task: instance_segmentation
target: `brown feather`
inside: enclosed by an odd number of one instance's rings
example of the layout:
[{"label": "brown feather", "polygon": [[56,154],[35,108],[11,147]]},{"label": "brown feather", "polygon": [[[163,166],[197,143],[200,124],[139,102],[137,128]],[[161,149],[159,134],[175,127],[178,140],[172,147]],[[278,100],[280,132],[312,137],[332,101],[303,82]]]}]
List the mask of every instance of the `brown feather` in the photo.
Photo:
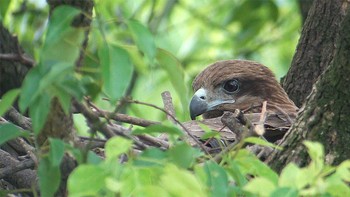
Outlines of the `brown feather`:
[{"label": "brown feather", "polygon": [[246,110],[249,112],[260,112],[261,108],[255,108],[251,106],[260,106],[263,101],[267,101],[267,111],[277,113],[283,111],[288,114],[295,114],[298,109],[293,102],[288,97],[286,93],[277,81],[274,75],[269,68],[256,62],[244,60],[226,60],[224,61],[219,61],[210,65],[196,77],[192,85],[195,92],[200,88],[204,88],[208,91],[209,97],[224,97],[226,98],[230,96],[220,91],[220,87],[225,82],[232,79],[237,79],[240,84],[240,90],[233,96],[236,101],[234,104],[223,104],[217,107],[216,111],[207,112],[204,114],[204,118],[210,118],[220,116],[223,111],[234,111],[235,109]]}]

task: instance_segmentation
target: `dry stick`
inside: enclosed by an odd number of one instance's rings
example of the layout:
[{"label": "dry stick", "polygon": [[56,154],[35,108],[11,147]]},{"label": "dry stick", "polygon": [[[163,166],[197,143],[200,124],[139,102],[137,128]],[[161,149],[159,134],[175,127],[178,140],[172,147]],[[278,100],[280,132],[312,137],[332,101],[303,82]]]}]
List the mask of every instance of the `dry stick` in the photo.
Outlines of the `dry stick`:
[{"label": "dry stick", "polygon": [[25,169],[32,168],[35,166],[35,162],[33,160],[29,159],[22,161],[15,165],[9,165],[5,167],[0,169],[0,179],[1,179],[12,174]]},{"label": "dry stick", "polygon": [[126,102],[138,104],[148,106],[159,110],[170,116],[176,123],[177,124],[193,139],[206,154],[210,155],[210,154],[204,145],[199,142],[197,138],[194,137],[186,127],[171,114],[170,114],[165,110],[164,109],[152,104],[147,103],[135,100],[125,100]]},{"label": "dry stick", "polygon": [[263,136],[265,132],[265,129],[264,124],[266,120],[267,114],[267,101],[264,101],[263,103],[261,112],[260,117],[258,124],[256,124],[254,128],[255,132],[258,136]]},{"label": "dry stick", "polygon": [[[16,138],[14,142],[20,145],[31,158],[36,164],[38,164],[38,160],[35,153],[35,148],[28,144],[23,138],[19,137],[17,138]],[[15,111],[19,114],[15,115],[17,116],[15,117],[27,118],[23,116],[13,108],[11,109]],[[7,123],[9,122],[5,119],[1,117],[0,117],[1,118],[0,120],[5,123]],[[16,127],[18,127],[24,130],[21,126],[16,125]],[[29,125],[25,124],[26,127],[29,127],[27,126]],[[14,121],[17,122],[22,122],[20,121]],[[16,115],[21,115],[19,116]]]},{"label": "dry stick", "polygon": [[[231,144],[230,144],[222,151],[213,158],[214,161],[219,162],[222,158],[222,156],[231,150],[235,147],[239,147],[243,146],[243,139],[251,136],[255,135],[254,125],[252,124],[250,120],[246,118],[242,112],[242,111],[236,109],[234,113],[230,112],[225,112],[221,119],[221,120],[224,125],[228,127],[231,131],[235,133],[237,137],[237,140]],[[239,131],[243,128],[245,128],[241,126],[243,125],[247,128],[242,132]],[[236,123],[241,123],[241,125]]]},{"label": "dry stick", "polygon": [[[162,124],[159,122],[151,121],[139,118],[133,117],[123,114],[117,114],[113,112],[110,112],[99,109],[96,105],[94,105],[91,101],[87,100],[88,105],[95,109],[95,112],[98,116],[103,117],[107,119],[112,119],[117,121],[124,122],[131,124],[133,124],[146,127],[151,125],[158,124]],[[145,135],[137,135],[137,137],[141,140],[145,141],[152,145],[166,149],[170,146],[169,145],[166,141],[155,138],[151,136]],[[114,128],[118,126],[121,127],[117,130],[126,130],[119,125],[114,125]],[[125,132],[121,132],[124,133],[125,136]],[[130,137],[132,137],[131,134]],[[147,146],[146,144],[145,147]]]},{"label": "dry stick", "polygon": [[102,132],[102,133],[106,138],[110,138],[116,135],[116,134],[123,137],[133,140],[133,141],[137,147],[138,146],[140,149],[144,149],[148,147],[149,146],[147,146],[141,142],[140,142],[131,136],[120,131],[119,131],[116,129],[103,123],[99,120],[99,116],[92,112],[89,108],[82,104],[77,102],[78,101],[73,101],[75,106],[86,118],[91,125],[93,130],[98,130]]},{"label": "dry stick", "polygon": [[116,121],[122,122],[126,123],[140,126],[144,127],[151,126],[149,125],[161,124],[160,122],[143,119],[135,117],[130,116],[125,114],[118,114],[120,113],[114,114],[116,113],[106,111],[104,110],[100,110],[99,112],[98,110],[99,116],[108,117]]},{"label": "dry stick", "polygon": [[140,126],[145,127],[156,124],[161,124],[160,122],[152,121],[135,117],[129,116],[129,115],[112,112],[100,109],[93,103],[89,100],[87,100],[89,106],[96,110],[96,111],[100,117],[103,117],[107,119],[113,119],[113,120],[126,123]]},{"label": "dry stick", "polygon": [[14,107],[11,107],[5,114],[6,119],[10,119],[9,120],[17,125],[22,128],[26,130],[30,130],[32,129],[32,125],[31,121],[28,117],[24,116],[17,111]]},{"label": "dry stick", "polygon": [[[168,112],[166,115],[168,120],[175,124],[177,123],[171,117],[169,114],[170,114],[175,117],[175,110],[173,104],[171,95],[169,91],[165,91],[161,93],[162,98],[164,107],[164,110]],[[168,134],[164,133],[160,136],[161,139],[166,140],[168,139]]]},{"label": "dry stick", "polygon": [[18,61],[30,67],[34,67],[35,63],[35,61],[27,57],[25,57],[21,50],[20,45],[19,45],[17,36],[14,36],[16,44],[16,48],[17,52],[16,54],[12,53],[0,54],[0,59],[11,61]]},{"label": "dry stick", "polygon": [[167,118],[167,119],[175,124],[176,124],[176,123],[172,117],[175,117],[175,110],[172,102],[172,98],[170,93],[169,91],[165,91],[161,94],[162,98],[164,107],[164,110],[168,112],[167,114],[166,112]]},{"label": "dry stick", "polygon": [[293,124],[294,121],[292,120],[288,113],[283,110],[283,109],[278,106],[274,105],[275,108],[284,115],[285,115],[285,116],[291,125],[292,124]]}]

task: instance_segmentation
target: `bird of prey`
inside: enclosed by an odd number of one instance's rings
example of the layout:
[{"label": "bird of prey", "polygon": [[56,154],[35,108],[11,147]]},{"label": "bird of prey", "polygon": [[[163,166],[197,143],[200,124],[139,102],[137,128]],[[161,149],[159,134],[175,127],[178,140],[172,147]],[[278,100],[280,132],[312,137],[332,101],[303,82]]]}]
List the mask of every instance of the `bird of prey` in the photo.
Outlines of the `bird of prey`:
[{"label": "bird of prey", "polygon": [[298,109],[277,81],[272,71],[265,66],[256,62],[244,60],[225,60],[216,62],[210,65],[197,75],[192,84],[194,92],[195,92],[190,103],[190,111],[191,119],[194,120],[197,116],[202,115],[205,119],[217,117],[221,116],[225,110],[233,112],[236,108],[248,113],[261,112],[261,104],[265,101],[267,101],[267,113],[282,113],[295,115]]}]

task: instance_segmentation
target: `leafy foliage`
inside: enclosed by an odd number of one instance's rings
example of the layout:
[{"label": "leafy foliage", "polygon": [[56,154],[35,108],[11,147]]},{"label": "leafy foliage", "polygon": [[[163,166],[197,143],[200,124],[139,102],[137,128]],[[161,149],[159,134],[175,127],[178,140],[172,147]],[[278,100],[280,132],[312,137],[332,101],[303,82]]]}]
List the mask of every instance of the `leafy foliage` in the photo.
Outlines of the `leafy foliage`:
[{"label": "leafy foliage", "polygon": [[[9,109],[19,94],[19,107],[22,112],[29,111],[35,137],[41,132],[50,110],[49,106],[52,98],[57,97],[65,112],[69,112],[72,98],[79,100],[88,95],[100,108],[118,110],[114,105],[127,96],[159,104],[159,93],[165,89],[174,92],[176,114],[181,120],[189,119],[187,110],[191,77],[201,69],[198,65],[205,65],[217,59],[248,58],[270,65],[279,76],[289,63],[296,41],[299,23],[289,19],[294,17],[295,5],[272,0],[262,1],[178,1],[173,5],[169,5],[169,1],[124,1],[100,0],[96,2],[88,46],[84,52],[86,57],[81,68],[75,68],[84,34],[84,29],[71,27],[72,20],[80,12],[75,8],[64,6],[56,8],[46,27],[43,19],[36,19],[31,13],[24,13],[20,16],[3,14],[14,10],[20,4],[16,1],[0,1],[0,18],[15,32],[21,32],[19,36],[24,46],[38,60],[38,64],[28,73],[21,88],[10,91],[1,98],[0,107],[0,115]],[[170,149],[149,148],[139,153],[134,152],[132,141],[119,137],[110,138],[105,145],[104,153],[106,158],[103,160],[91,151],[85,152],[57,139],[49,139],[49,151],[40,155],[38,172],[41,196],[53,196],[60,185],[61,174],[59,166],[66,152],[75,157],[79,165],[68,178],[68,190],[70,196],[237,196],[350,196],[350,190],[348,186],[350,174],[350,161],[345,161],[337,166],[327,166],[322,145],[305,141],[311,160],[307,167],[299,167],[291,163],[279,175],[245,149],[234,150],[224,155],[222,161],[218,163],[195,148],[180,140],[184,136],[179,127],[164,124],[150,126],[144,129],[136,128],[130,133],[134,135],[166,133],[169,137]],[[10,123],[0,125],[0,144],[20,136],[28,137],[28,133]],[[137,116],[164,120],[158,111],[146,109],[138,106],[128,106],[126,112]],[[280,148],[256,138],[247,138],[245,142]],[[41,28],[29,28],[29,22],[25,22],[25,18],[35,21],[34,25]],[[215,133],[208,132],[204,138],[214,137]],[[85,121],[75,121],[78,128]],[[109,97],[109,102],[103,101],[101,97]],[[36,4],[29,4],[37,10]],[[87,134],[86,128],[81,134]],[[48,15],[44,10],[41,15]]]},{"label": "leafy foliage", "polygon": [[[305,142],[312,160],[308,166],[301,168],[292,163],[287,166],[279,176],[253,155],[245,150],[238,150],[236,157],[234,152],[229,153],[225,161],[218,164],[209,159],[203,162],[194,162],[202,157],[197,149],[181,143],[176,144],[166,152],[160,152],[155,149],[148,150],[139,155],[134,155],[130,152],[131,142],[120,138],[115,138],[106,144],[106,160],[96,165],[81,165],[73,172],[68,181],[70,196],[102,195],[141,196],[152,196],[160,194],[164,196],[237,196],[241,195],[250,196],[292,196],[345,196],[349,195],[350,189],[346,184],[349,180],[350,166],[349,160],[344,162],[338,166],[332,167],[325,164],[323,156],[311,155],[316,152],[322,152],[322,144],[311,142]],[[117,157],[123,154],[128,155],[129,160],[120,165]],[[192,162],[184,164],[184,159]],[[185,154],[191,152],[198,154]],[[99,184],[90,184],[95,182]]]}]

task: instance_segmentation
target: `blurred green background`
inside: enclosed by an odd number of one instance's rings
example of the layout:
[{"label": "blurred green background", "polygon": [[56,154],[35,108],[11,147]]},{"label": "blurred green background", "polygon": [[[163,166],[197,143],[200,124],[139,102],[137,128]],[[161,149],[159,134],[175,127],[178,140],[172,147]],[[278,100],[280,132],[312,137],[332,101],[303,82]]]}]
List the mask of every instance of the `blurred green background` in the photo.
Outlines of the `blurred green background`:
[{"label": "blurred green background", "polygon": [[[182,103],[180,98],[188,102],[192,94],[191,83],[196,75],[208,65],[218,60],[229,59],[247,59],[257,61],[271,68],[278,79],[285,75],[292,59],[300,33],[301,25],[300,13],[296,1],[276,0],[204,0],[200,1],[184,0],[134,0],[130,1],[118,0],[96,0],[88,47],[84,68],[86,72],[99,77],[97,54],[97,48],[102,41],[101,34],[111,43],[115,43],[127,49],[135,46],[135,36],[128,28],[127,19],[133,19],[139,21],[148,28],[152,35],[157,48],[162,48],[176,57],[178,64],[175,71],[166,71],[165,67],[141,54],[131,55],[134,68],[133,78],[125,95],[129,95],[134,99],[162,106],[161,92],[169,90],[172,94],[176,112],[180,120],[184,121],[189,119],[187,106]],[[4,25],[13,33],[17,34],[21,44],[27,53],[34,58],[38,58],[39,50],[43,43],[47,23],[48,7],[44,0],[29,0],[27,1],[3,1],[1,16]],[[157,120],[164,120],[165,116],[160,112],[151,108],[137,105],[127,105],[122,108],[122,112],[142,118]],[[94,100],[100,108],[112,109],[109,104],[101,99],[105,95],[101,94]],[[177,83],[184,83],[187,88],[181,91],[176,91]],[[171,81],[172,75],[184,77],[179,81]]]}]

